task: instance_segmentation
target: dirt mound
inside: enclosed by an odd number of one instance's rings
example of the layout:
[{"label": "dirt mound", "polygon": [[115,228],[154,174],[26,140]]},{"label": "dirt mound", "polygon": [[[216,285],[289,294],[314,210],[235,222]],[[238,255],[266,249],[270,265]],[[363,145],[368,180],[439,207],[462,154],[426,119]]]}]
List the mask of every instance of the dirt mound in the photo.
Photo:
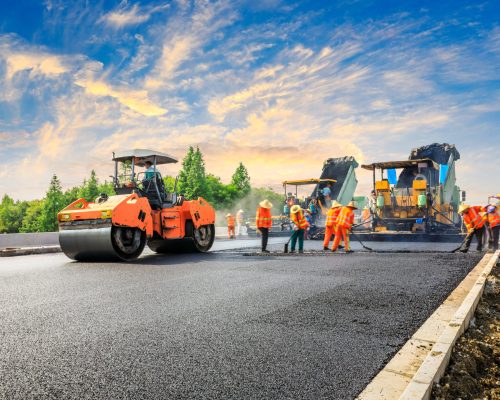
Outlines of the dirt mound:
[{"label": "dirt mound", "polygon": [[479,304],[474,318],[467,332],[457,341],[446,373],[439,383],[434,385],[432,398],[436,400],[500,399],[500,286],[499,281],[500,267],[498,263],[488,278],[482,300]]}]

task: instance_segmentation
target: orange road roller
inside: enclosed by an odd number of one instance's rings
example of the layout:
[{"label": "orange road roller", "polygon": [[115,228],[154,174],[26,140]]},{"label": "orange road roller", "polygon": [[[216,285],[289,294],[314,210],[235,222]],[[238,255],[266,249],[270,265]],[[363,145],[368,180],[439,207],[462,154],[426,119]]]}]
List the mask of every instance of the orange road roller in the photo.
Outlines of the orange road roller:
[{"label": "orange road roller", "polygon": [[[153,251],[159,253],[182,252],[207,252],[212,246],[215,236],[215,212],[212,206],[201,197],[195,200],[185,200],[182,195],[177,195],[175,188],[173,193],[167,193],[160,173],[157,169],[158,165],[176,163],[177,159],[163,153],[141,149],[137,149],[118,154],[112,153],[115,164],[113,180],[116,195],[109,196],[102,194],[93,202],[88,202],[83,198],[78,199],[58,213],[59,239],[62,250],[69,258],[80,261],[91,260],[131,260],[137,258],[142,252],[146,244]],[[136,171],[143,167],[144,171]]]}]

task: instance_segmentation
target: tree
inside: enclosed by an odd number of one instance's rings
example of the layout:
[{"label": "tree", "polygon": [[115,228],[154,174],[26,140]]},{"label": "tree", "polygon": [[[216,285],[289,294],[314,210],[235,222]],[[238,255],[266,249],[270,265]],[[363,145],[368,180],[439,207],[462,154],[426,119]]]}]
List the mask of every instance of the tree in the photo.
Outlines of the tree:
[{"label": "tree", "polygon": [[240,193],[240,197],[243,197],[249,193],[251,189],[250,178],[247,170],[241,161],[239,165],[232,176],[231,183],[233,185],[237,188]]},{"label": "tree", "polygon": [[22,221],[27,209],[28,205],[26,201],[14,201],[11,197],[5,194],[2,199],[0,206],[0,233],[17,233],[21,227]]},{"label": "tree", "polygon": [[44,200],[34,200],[29,202],[28,201],[28,206],[25,214],[22,220],[22,225],[19,231],[24,233],[35,232],[39,232],[43,231],[40,221],[41,221],[41,217],[44,207]]},{"label": "tree", "polygon": [[179,178],[178,183],[179,193],[183,194],[188,199],[193,199],[201,196],[205,196],[207,190],[205,165],[201,151],[197,146],[195,151],[191,145],[182,163],[182,167],[179,173]]},{"label": "tree", "polygon": [[194,151],[193,147],[190,146],[187,153],[182,162],[182,167],[179,173],[178,178],[178,183],[179,193],[186,195],[185,191],[188,187],[188,177],[190,168],[191,168]]},{"label": "tree", "polygon": [[92,170],[91,173],[90,177],[88,180],[84,180],[84,182],[82,186],[80,191],[79,196],[84,198],[88,201],[94,201],[97,196],[98,198],[99,192],[99,185],[95,170]]},{"label": "tree", "polygon": [[198,146],[192,157],[192,161],[188,171],[188,189],[185,194],[187,198],[192,199],[202,196],[205,196],[206,192],[206,176],[205,165],[202,154]]},{"label": "tree", "polygon": [[44,201],[44,207],[40,215],[39,223],[41,231],[51,232],[52,231],[57,231],[58,226],[57,221],[57,213],[65,206],[64,201],[64,195],[61,189],[61,184],[57,176],[54,174],[52,178],[47,192]]},{"label": "tree", "polygon": [[169,193],[173,193],[175,188],[175,178],[172,176],[164,176],[163,179],[165,190]]}]

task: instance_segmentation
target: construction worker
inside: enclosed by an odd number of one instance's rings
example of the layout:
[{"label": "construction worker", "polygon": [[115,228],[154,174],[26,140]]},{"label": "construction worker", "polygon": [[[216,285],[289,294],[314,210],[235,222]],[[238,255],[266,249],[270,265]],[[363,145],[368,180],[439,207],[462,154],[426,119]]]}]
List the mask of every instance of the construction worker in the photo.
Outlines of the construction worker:
[{"label": "construction worker", "polygon": [[337,218],[342,206],[342,205],[335,200],[332,205],[327,214],[325,228],[325,233],[324,237],[323,250],[327,250],[331,239],[331,236],[335,234]]},{"label": "construction worker", "polygon": [[236,234],[237,236],[241,236],[241,228],[244,221],[244,211],[241,209],[237,211],[236,218]]},{"label": "construction worker", "polygon": [[461,204],[458,210],[458,214],[462,216],[465,225],[467,229],[467,235],[466,240],[464,244],[464,248],[459,251],[466,253],[468,252],[471,243],[474,235],[476,236],[477,242],[477,251],[482,251],[482,246],[484,230],[485,220],[483,211],[483,207],[479,206],[470,206],[465,204]]},{"label": "construction worker", "polygon": [[500,225],[500,221],[499,206],[491,204],[485,207],[487,222],[489,226],[489,241],[488,239],[489,245],[489,251],[494,251],[498,250],[499,244]]},{"label": "construction worker", "polygon": [[265,199],[259,203],[259,206],[256,213],[256,225],[261,234],[261,249],[263,253],[268,253],[267,247],[269,231],[272,226],[272,219],[271,212],[272,204],[269,200]]},{"label": "construction worker", "polygon": [[231,239],[235,239],[235,220],[234,216],[230,213],[229,212],[226,216],[227,221],[228,233],[228,238]]},{"label": "construction worker", "polygon": [[146,171],[145,172],[145,179],[148,180],[152,179],[154,176],[156,171],[153,165],[150,161],[146,161],[145,164]]},{"label": "construction worker", "polygon": [[305,230],[310,226],[306,219],[302,211],[302,208],[298,205],[294,205],[291,209],[291,215],[290,217],[293,224],[293,231],[291,239],[291,253],[295,252],[296,243],[299,242],[299,253],[303,253],[304,236]]},{"label": "construction worker", "polygon": [[337,227],[335,234],[335,237],[332,248],[332,252],[335,252],[338,248],[341,240],[343,239],[346,253],[351,253],[352,251],[350,248],[349,237],[349,233],[352,228],[354,221],[354,212],[357,208],[355,202],[351,201],[347,206],[342,207],[339,213],[336,221]]},{"label": "construction worker", "polygon": [[361,221],[363,228],[368,229],[370,229],[371,224],[370,221],[371,214],[370,212],[370,208],[367,206],[366,205],[363,209],[361,216]]}]

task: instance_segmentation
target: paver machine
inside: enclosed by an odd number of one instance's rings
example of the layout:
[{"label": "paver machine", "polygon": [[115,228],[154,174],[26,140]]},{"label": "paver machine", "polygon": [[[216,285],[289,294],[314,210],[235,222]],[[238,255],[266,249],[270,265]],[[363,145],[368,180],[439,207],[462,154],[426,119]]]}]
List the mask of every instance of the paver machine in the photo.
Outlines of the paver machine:
[{"label": "paver machine", "polygon": [[[108,259],[129,260],[137,258],[142,252],[146,244],[152,250],[158,253],[179,252],[206,252],[211,248],[215,237],[215,211],[205,199],[186,200],[175,192],[167,193],[157,166],[177,162],[176,158],[164,153],[142,149],[137,149],[113,155],[115,166],[113,180],[116,195],[109,196],[102,194],[93,202],[88,202],[83,198],[78,199],[58,213],[59,231],[59,239],[62,250],[69,258],[77,260],[104,260]],[[138,172],[148,162],[153,165],[146,171]]]},{"label": "paver machine", "polygon": [[[361,166],[373,172],[373,187],[377,203],[372,205],[373,225],[373,230],[380,232],[423,232],[427,234],[455,234],[459,233],[460,218],[457,212],[460,201],[460,189],[456,186],[455,163],[461,156],[454,145],[433,143],[429,145],[413,149],[408,160],[379,162]],[[437,240],[436,235],[432,237]]]}]

